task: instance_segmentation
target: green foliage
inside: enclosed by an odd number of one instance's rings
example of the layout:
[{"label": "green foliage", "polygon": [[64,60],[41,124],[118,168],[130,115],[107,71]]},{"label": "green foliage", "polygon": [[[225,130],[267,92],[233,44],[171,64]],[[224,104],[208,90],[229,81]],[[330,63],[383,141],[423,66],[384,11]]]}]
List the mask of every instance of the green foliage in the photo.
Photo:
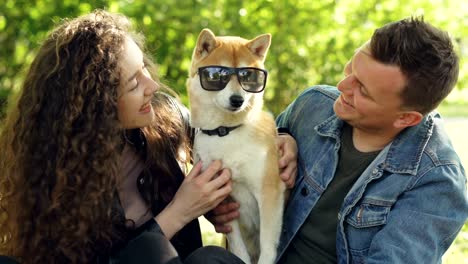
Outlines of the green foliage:
[{"label": "green foliage", "polygon": [[425,14],[426,20],[449,31],[458,45],[462,59],[460,78],[458,89],[468,87],[468,26],[468,4],[462,0],[445,1],[441,0],[409,0],[405,1],[385,0],[349,0],[345,1],[325,0],[321,1],[307,0],[263,0],[259,1],[225,0],[210,1],[206,0],[176,0],[154,1],[112,0],[94,0],[86,2],[68,0],[4,0],[0,5],[0,85],[0,104],[10,92],[18,89],[24,76],[24,72],[33,59],[36,49],[47,33],[61,18],[74,17],[97,8],[102,8],[127,15],[133,20],[137,27],[147,38],[147,45],[156,62],[160,65],[159,72],[163,80],[180,94],[184,102],[188,103],[185,90],[185,83],[191,56],[198,34],[204,28],[210,28],[217,35],[235,35],[251,38],[266,32],[273,33],[272,45],[265,65],[270,72],[266,94],[266,107],[276,115],[296,96],[307,87],[318,83],[335,84],[341,79],[343,65],[352,55],[355,49],[370,37],[374,29],[386,23],[413,15]]}]

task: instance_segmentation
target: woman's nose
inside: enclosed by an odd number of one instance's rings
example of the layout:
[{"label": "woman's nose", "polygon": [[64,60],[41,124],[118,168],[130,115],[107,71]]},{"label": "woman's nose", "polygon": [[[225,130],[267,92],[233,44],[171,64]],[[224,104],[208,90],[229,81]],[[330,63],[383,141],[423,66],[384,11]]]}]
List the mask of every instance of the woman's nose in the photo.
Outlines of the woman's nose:
[{"label": "woman's nose", "polygon": [[159,90],[160,84],[155,81],[151,78],[148,78],[147,83],[148,81],[148,83],[145,89],[145,95],[151,95],[158,90]]}]

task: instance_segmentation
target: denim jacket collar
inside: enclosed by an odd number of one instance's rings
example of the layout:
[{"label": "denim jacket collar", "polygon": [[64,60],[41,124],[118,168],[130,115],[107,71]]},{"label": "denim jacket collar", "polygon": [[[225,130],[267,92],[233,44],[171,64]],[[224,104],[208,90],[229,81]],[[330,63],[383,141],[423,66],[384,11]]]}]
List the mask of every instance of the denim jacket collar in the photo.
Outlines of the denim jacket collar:
[{"label": "denim jacket collar", "polygon": [[[384,169],[392,173],[398,173],[416,176],[425,145],[426,146],[433,131],[434,123],[434,117],[435,113],[431,113],[424,118],[418,125],[408,128],[403,131],[391,142],[384,148],[388,151],[383,164],[383,169]],[[339,141],[341,134],[341,129],[344,123],[344,122],[335,115],[332,115],[324,121],[316,126],[315,129],[319,135],[331,137]]]},{"label": "denim jacket collar", "polygon": [[393,173],[416,175],[418,170],[423,152],[432,134],[434,123],[434,114],[432,113],[424,118],[419,125],[407,129],[401,133],[392,141],[385,163],[385,169]]},{"label": "denim jacket collar", "polygon": [[315,127],[315,129],[319,135],[324,136],[326,136],[334,138],[339,141],[341,134],[341,128],[343,127],[344,123],[344,122],[335,115],[332,115],[327,119],[323,122],[319,124]]}]

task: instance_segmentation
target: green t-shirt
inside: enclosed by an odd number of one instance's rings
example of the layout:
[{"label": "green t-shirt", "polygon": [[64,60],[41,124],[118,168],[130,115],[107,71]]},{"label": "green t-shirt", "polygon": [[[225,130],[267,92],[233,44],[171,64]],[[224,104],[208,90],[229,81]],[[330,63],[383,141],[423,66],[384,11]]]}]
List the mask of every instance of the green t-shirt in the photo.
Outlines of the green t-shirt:
[{"label": "green t-shirt", "polygon": [[281,258],[280,263],[285,264],[312,263],[316,264],[325,263],[337,263],[336,248],[336,235],[338,220],[338,213],[345,197],[357,179],[377,155],[380,151],[365,153],[358,151],[354,146],[352,139],[352,128],[345,123],[341,137],[342,147],[340,148],[338,165],[334,177],[324,191],[304,223]]}]

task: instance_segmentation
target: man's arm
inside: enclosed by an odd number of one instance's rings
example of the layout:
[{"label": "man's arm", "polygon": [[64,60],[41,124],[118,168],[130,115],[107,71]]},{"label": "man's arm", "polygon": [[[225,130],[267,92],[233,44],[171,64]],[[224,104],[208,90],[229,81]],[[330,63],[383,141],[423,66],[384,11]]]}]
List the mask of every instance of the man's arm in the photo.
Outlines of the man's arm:
[{"label": "man's arm", "polygon": [[447,165],[434,168],[420,177],[411,188],[400,196],[389,213],[386,225],[376,234],[371,242],[366,263],[438,263],[445,252],[453,241],[468,217],[468,201],[466,189],[466,180],[461,168],[455,165]]}]

